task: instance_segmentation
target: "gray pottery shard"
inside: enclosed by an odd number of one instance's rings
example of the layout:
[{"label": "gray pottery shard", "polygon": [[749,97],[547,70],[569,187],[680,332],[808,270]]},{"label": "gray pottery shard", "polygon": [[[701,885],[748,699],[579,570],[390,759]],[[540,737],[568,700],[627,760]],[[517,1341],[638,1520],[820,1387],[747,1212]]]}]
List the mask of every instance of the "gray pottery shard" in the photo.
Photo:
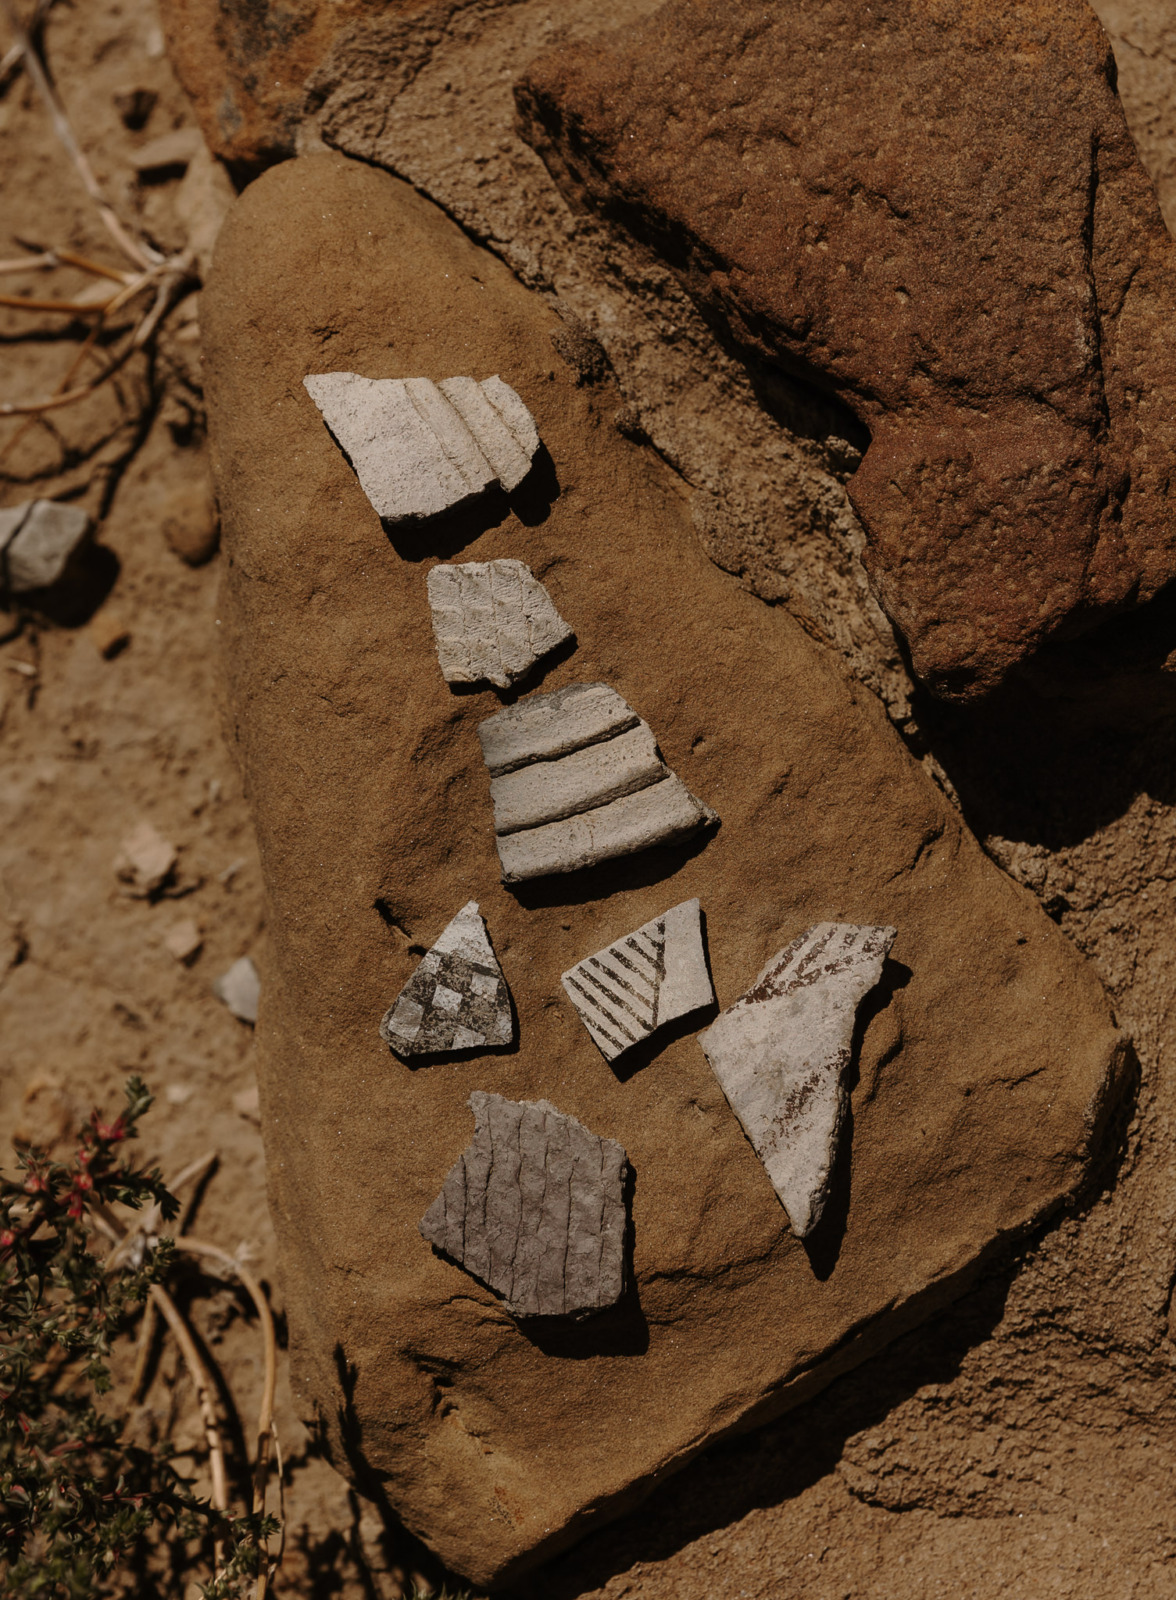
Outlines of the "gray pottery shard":
[{"label": "gray pottery shard", "polygon": [[401,1058],[442,1054],[510,1044],[514,1037],[514,1022],[509,991],[500,966],[494,954],[476,901],[470,901],[457,913],[422,960],[380,1023],[380,1036]]},{"label": "gray pottery shard", "polygon": [[719,819],[712,809],[692,795],[662,761],[652,732],[618,693],[602,684],[588,684],[528,698],[479,724],[479,736],[490,777],[502,881],[510,883],[577,870],[649,847],[679,842]]},{"label": "gray pottery shard", "polygon": [[609,1062],[669,1025],[715,1000],[702,938],[700,901],[696,898],[673,907],[630,934],[590,956],[562,975],[561,983],[596,1044]]},{"label": "gray pottery shard", "polygon": [[489,561],[435,566],[428,574],[427,587],[440,668],[447,682],[471,684],[484,681],[504,689],[525,675],[537,662],[571,637],[573,632],[559,614],[549,594],[525,563],[510,558]]},{"label": "gray pottery shard", "polygon": [[2,565],[3,585],[10,593],[22,593],[50,587],[62,577],[70,558],[92,530],[93,524],[87,512],[80,507],[50,500],[36,500],[0,512],[0,561]]},{"label": "gray pottery shard", "polygon": [[348,371],[308,376],[302,381],[332,434],[349,459],[365,493],[384,523],[390,526],[426,519],[453,509],[478,496],[496,482],[509,492],[526,477],[540,441],[532,416],[515,391],[496,375],[481,382],[465,376],[447,379],[437,384],[426,378],[372,380]]},{"label": "gray pottery shard", "polygon": [[845,1081],[858,1005],[880,979],[884,962],[895,937],[894,928],[820,922],[772,958],[750,989],[698,1037],[709,1063],[761,1161],[798,1237],[809,1234],[822,1217],[847,1104]]},{"label": "gray pottery shard", "polygon": [[477,1090],[468,1098],[476,1123],[473,1140],[448,1173],[441,1192],[418,1226],[422,1237],[498,1295],[515,1316],[578,1316],[612,1307],[621,1296],[625,1281],[627,1154],[618,1142],[596,1135],[546,1101],[518,1102]]}]

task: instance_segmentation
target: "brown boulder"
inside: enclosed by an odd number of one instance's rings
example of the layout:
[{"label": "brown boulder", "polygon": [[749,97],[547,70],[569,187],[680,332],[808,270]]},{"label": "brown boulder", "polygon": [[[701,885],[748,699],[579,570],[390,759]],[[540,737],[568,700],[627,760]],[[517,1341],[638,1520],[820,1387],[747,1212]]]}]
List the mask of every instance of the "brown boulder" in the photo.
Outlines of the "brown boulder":
[{"label": "brown boulder", "polygon": [[[297,1388],[342,1468],[387,1499],[447,1562],[479,1583],[498,1583],[624,1507],[718,1436],[789,1407],[959,1291],[982,1258],[1056,1207],[1078,1184],[1123,1060],[1122,1044],[1097,978],[1027,894],[995,868],[891,729],[881,709],[783,609],[764,606],[703,555],[675,475],[612,428],[617,392],[581,386],[551,351],[557,317],[427,201],[389,175],[335,156],[280,165],[248,189],[227,220],[202,308],[211,435],[227,557],[221,610],[232,730],[252,801],[267,886],[269,943],[257,1040],[270,1195],[281,1246]],[[863,1018],[842,1162],[820,1227],[800,1243],[691,1032],[677,1037],[622,1079],[607,1064],[560,987],[560,974],[584,956],[696,894],[707,916],[715,990],[727,1006],[780,947],[821,919],[895,925],[894,961]],[[425,579],[433,558],[525,560],[577,634],[576,650],[550,667],[539,688],[606,681],[650,722],[669,766],[721,815],[721,828],[697,842],[510,890],[500,884],[487,776],[475,729],[501,702],[493,692],[453,694],[437,666]],[[630,1286],[617,1307],[581,1322],[515,1320],[489,1290],[428,1248],[417,1228],[473,1134],[473,1090],[552,1105],[623,1149],[633,1170]],[[371,377],[501,375],[531,408],[551,460],[511,501],[392,544],[301,382],[322,370],[357,370]],[[442,928],[469,898],[477,898],[517,1009],[519,1048],[410,1069],[379,1042],[379,1019]]]},{"label": "brown boulder", "polygon": [[985,693],[1045,641],[1150,598],[1176,574],[1176,528],[1169,483],[1176,438],[1176,362],[1166,333],[1176,312],[1176,254],[1122,117],[1107,38],[1082,0],[962,6],[938,0],[806,0],[767,9],[756,0],[673,0],[653,16],[597,41],[557,48],[529,69],[517,92],[525,132],[569,197],[624,222],[675,264],[691,293],[748,348],[838,394],[869,429],[872,442],[848,489],[867,533],[867,566],[880,601],[907,639],[916,673],[937,693],[962,699]]}]

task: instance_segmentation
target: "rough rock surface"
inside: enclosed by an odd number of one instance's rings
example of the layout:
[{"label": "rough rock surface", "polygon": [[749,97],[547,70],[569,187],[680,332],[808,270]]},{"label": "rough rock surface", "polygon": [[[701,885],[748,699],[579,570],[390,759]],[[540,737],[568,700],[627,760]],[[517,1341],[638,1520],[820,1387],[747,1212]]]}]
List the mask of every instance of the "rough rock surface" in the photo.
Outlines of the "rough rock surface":
[{"label": "rough rock surface", "polygon": [[605,1059],[611,1062],[668,1026],[712,1003],[714,996],[703,945],[700,902],[696,898],[677,905],[579,963],[561,976],[561,983]]},{"label": "rough rock surface", "polygon": [[503,689],[525,676],[537,662],[573,637],[571,628],[559,615],[547,592],[522,562],[502,558],[488,563],[437,564],[428,574],[428,593],[439,662],[446,682],[467,684],[485,681]]},{"label": "rough rock surface", "polygon": [[1168,465],[1176,448],[1176,366],[1165,334],[1176,311],[1176,257],[1114,91],[1114,62],[1098,21],[1081,0],[960,9],[937,0],[811,0],[766,12],[755,0],[673,0],[658,13],[600,41],[557,49],[529,68],[518,95],[527,134],[571,198],[621,219],[675,264],[692,294],[750,351],[833,390],[870,431],[870,446],[847,488],[867,534],[866,565],[883,606],[907,639],[915,672],[938,694],[965,699],[987,692],[1049,639],[1151,598],[1176,574],[1176,507],[1170,498]]},{"label": "rough rock surface", "polygon": [[[409,1525],[476,1582],[500,1581],[622,1508],[716,1437],[787,1408],[959,1291],[987,1251],[1052,1210],[1080,1181],[1121,1063],[1121,1042],[1097,979],[1031,898],[986,857],[869,697],[779,608],[766,607],[705,557],[674,474],[609,425],[617,394],[581,387],[551,354],[555,315],[406,184],[338,157],[310,157],[264,174],[234,208],[202,306],[211,432],[227,555],[222,609],[233,734],[252,797],[269,898],[259,1068],[273,1214],[280,1235],[297,1384],[341,1467],[382,1486]],[[465,524],[469,557],[524,559],[577,624],[578,652],[552,678],[601,677],[651,719],[668,762],[721,811],[724,825],[704,848],[608,865],[577,880],[502,888],[476,733],[495,696],[453,697],[437,672],[422,568],[393,548],[300,384],[327,344],[332,364],[380,363],[386,376],[500,368],[534,413],[560,483],[548,514]],[[584,953],[662,909],[671,895],[707,905],[716,992],[729,1001],[784,939],[823,919],[895,925],[897,976],[862,1032],[851,1170],[810,1240],[797,1241],[694,1038],[677,1039],[641,1072],[620,1083],[561,996],[560,975]],[[483,1290],[453,1294],[453,1267],[421,1250],[418,1222],[469,1139],[465,1103],[473,1085],[514,1100],[547,1098],[626,1150],[633,1165],[633,1288],[617,1308],[565,1333],[528,1334]],[[410,975],[413,943],[469,891],[478,894],[512,977],[521,1049],[416,1073],[390,1062],[371,1025],[392,972]]]},{"label": "rough rock surface", "polygon": [[615,1306],[624,1289],[627,1222],[624,1191],[629,1171],[625,1153],[617,1141],[598,1137],[545,1100],[519,1103],[477,1090],[468,1100],[476,1121],[474,1137],[447,1176],[440,1195],[420,1223],[421,1236],[494,1291],[516,1317],[578,1316]]},{"label": "rough rock surface", "polygon": [[382,1019],[379,1035],[400,1057],[425,1056],[511,1044],[515,1035],[509,990],[492,948],[476,901],[469,901],[448,924]]},{"label": "rough rock surface", "polygon": [[698,1039],[727,1097],[760,1158],[799,1238],[810,1234],[824,1213],[848,1104],[846,1079],[859,1004],[881,979],[884,960],[895,938],[895,929],[819,923],[771,958],[747,991]]}]

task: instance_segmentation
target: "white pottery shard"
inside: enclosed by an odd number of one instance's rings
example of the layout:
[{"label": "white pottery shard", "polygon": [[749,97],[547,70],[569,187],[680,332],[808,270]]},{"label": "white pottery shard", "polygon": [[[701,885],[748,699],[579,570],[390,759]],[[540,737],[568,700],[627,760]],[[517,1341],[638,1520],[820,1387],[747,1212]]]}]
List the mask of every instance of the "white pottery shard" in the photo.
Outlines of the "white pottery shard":
[{"label": "white pottery shard", "polygon": [[561,982],[596,1044],[609,1062],[658,1031],[715,1000],[702,938],[700,901],[696,898],[676,905],[630,934],[590,956],[562,975]]},{"label": "white pottery shard", "polygon": [[625,1190],[629,1162],[619,1142],[596,1135],[546,1101],[518,1102],[477,1090],[468,1098],[476,1123],[473,1139],[447,1175],[441,1192],[418,1226],[422,1237],[501,1297],[516,1317],[584,1315],[614,1305],[624,1291],[627,1220]]},{"label": "white pottery shard", "polygon": [[437,384],[426,378],[372,380],[348,371],[307,376],[303,381],[332,435],[350,460],[366,495],[385,524],[392,525],[424,519],[455,508],[499,482],[509,493],[526,477],[540,442],[533,418],[517,394],[496,375],[480,382],[468,377],[454,377]]},{"label": "white pottery shard", "polygon": [[447,683],[487,682],[504,689],[523,676],[542,658],[572,636],[572,631],[559,614],[547,591],[521,560],[499,559],[493,561],[435,565],[428,574],[427,589],[439,661]]},{"label": "white pottery shard", "polygon": [[235,1018],[254,1025],[257,1020],[260,995],[260,981],[255,967],[249,957],[241,957],[212,984],[213,991]]},{"label": "white pottery shard", "polygon": [[895,928],[820,922],[775,955],[750,988],[698,1038],[711,1066],[766,1171],[798,1237],[805,1237],[821,1219],[847,1103],[844,1076],[848,1066],[858,1004],[877,983],[896,932]]},{"label": "white pottery shard", "polygon": [[679,842],[718,819],[713,810],[691,794],[663,762],[651,730],[615,691],[602,684],[588,684],[530,697],[480,723],[479,736],[489,772],[502,879],[507,883],[576,870],[656,845]]},{"label": "white pottery shard", "polygon": [[92,530],[92,519],[82,507],[49,500],[35,500],[0,512],[0,570],[5,588],[13,594],[49,588],[61,578],[71,556]]},{"label": "white pottery shard", "polygon": [[456,914],[423,959],[382,1020],[379,1031],[382,1039],[402,1058],[455,1052],[509,1044],[515,1036],[509,989],[493,951],[476,901],[470,901]]}]

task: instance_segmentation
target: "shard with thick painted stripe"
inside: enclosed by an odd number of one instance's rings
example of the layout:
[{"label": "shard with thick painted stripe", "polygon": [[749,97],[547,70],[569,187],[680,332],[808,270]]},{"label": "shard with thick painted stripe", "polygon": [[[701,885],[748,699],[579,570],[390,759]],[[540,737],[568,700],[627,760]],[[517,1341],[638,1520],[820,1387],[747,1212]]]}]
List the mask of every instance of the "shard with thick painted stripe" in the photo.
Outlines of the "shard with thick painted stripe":
[{"label": "shard with thick painted stripe", "polygon": [[704,1052],[771,1181],[798,1237],[804,1237],[818,1224],[828,1198],[830,1178],[849,1101],[845,1085],[859,1003],[878,982],[896,931],[890,927],[820,922],[776,954],[747,991],[698,1038]]},{"label": "shard with thick painted stripe", "polygon": [[446,682],[465,684],[485,682],[505,689],[525,675],[542,658],[572,637],[572,630],[559,614],[548,592],[525,563],[511,558],[491,561],[436,565],[428,574],[427,589],[439,662]]},{"label": "shard with thick painted stripe", "polygon": [[503,882],[510,883],[577,870],[653,846],[681,842],[719,819],[714,811],[690,793],[663,761],[651,729],[614,689],[599,683],[571,686],[548,695],[532,695],[481,723],[478,731],[491,780],[490,789]]},{"label": "shard with thick painted stripe", "polygon": [[595,1043],[610,1062],[672,1024],[715,1000],[703,943],[700,901],[696,898],[677,905],[574,966],[560,980]]},{"label": "shard with thick painted stripe", "polygon": [[379,1031],[382,1039],[402,1058],[448,1054],[510,1044],[514,1037],[514,1022],[508,986],[493,951],[476,901],[470,901],[457,913],[425,956],[382,1020]]},{"label": "shard with thick painted stripe", "polygon": [[624,1290],[627,1219],[625,1188],[629,1161],[618,1142],[593,1134],[576,1119],[545,1101],[519,1102],[478,1090],[468,1098],[476,1123],[473,1139],[446,1176],[441,1192],[419,1224],[419,1232],[430,1244],[496,1293],[516,1316],[579,1316],[614,1305]]},{"label": "shard with thick painted stripe", "polygon": [[373,507],[387,526],[417,522],[457,508],[497,483],[509,493],[529,472],[540,441],[531,413],[515,391],[496,375],[479,382],[469,377],[454,377],[435,383],[428,378],[370,379],[351,372],[308,375],[303,382],[336,442],[345,453]]}]

